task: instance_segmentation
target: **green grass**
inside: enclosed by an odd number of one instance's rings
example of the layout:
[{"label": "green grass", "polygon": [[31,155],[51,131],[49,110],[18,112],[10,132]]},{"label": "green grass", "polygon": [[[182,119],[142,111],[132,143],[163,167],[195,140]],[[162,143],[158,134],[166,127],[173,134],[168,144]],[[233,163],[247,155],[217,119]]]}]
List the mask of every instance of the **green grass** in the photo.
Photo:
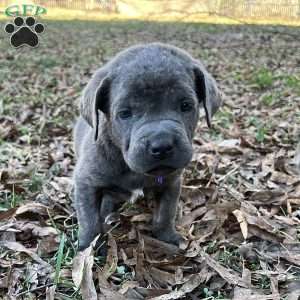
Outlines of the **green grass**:
[{"label": "green grass", "polygon": [[268,132],[268,128],[263,124],[259,126],[258,127],[256,131],[255,137],[257,141],[257,142],[262,143],[265,141],[266,136]]},{"label": "green grass", "polygon": [[284,81],[286,86],[292,89],[300,96],[300,74],[296,75],[289,75],[285,76]]},{"label": "green grass", "polygon": [[41,190],[43,185],[45,181],[45,179],[44,177],[39,175],[34,172],[32,175],[32,176],[28,185],[29,191],[34,193],[39,191]]},{"label": "green grass", "polygon": [[[55,271],[54,278],[54,283],[56,286],[56,291],[59,291],[62,298],[67,299],[81,300],[82,299],[80,295],[71,278],[62,277],[61,273],[62,269],[68,270],[72,270],[73,259],[77,252],[78,229],[78,225],[73,223],[73,219],[71,218],[65,219],[64,225],[63,227],[60,221],[55,219],[55,216],[51,216],[52,226],[61,232],[60,237],[60,243],[57,251],[54,256],[49,258],[49,263],[54,266]],[[104,263],[102,260],[102,265]]]},{"label": "green grass", "polygon": [[264,122],[260,119],[256,117],[252,116],[248,118],[247,122],[247,126],[251,126],[254,127],[254,136],[256,140],[258,143],[262,143],[265,141],[266,137],[270,131],[271,124]]},{"label": "green grass", "polygon": [[14,208],[18,206],[22,203],[24,199],[22,195],[18,194],[15,193],[14,189],[13,187],[12,193],[9,195],[8,195],[6,200],[4,204],[2,205],[1,206],[1,211],[4,208]]},{"label": "green grass", "polygon": [[204,288],[203,289],[203,295],[201,296],[206,297],[201,299],[210,300],[225,299],[227,298],[226,295],[225,295],[220,291],[216,292],[209,290],[210,289],[206,287]]},{"label": "green grass", "polygon": [[223,264],[222,265],[226,266],[230,266],[232,268],[238,270],[236,271],[240,271],[241,263],[241,258],[238,252],[238,250],[230,247],[226,248],[225,246],[223,249],[219,250],[218,261]]},{"label": "green grass", "polygon": [[259,89],[263,89],[270,88],[275,80],[275,78],[272,72],[269,70],[265,68],[261,68],[253,73],[251,80],[254,85]]},{"label": "green grass", "polygon": [[261,100],[262,104],[268,107],[270,107],[274,105],[278,100],[277,96],[273,94],[266,94],[262,96]]},{"label": "green grass", "polygon": [[234,120],[233,114],[232,113],[226,106],[218,111],[214,117],[220,126],[224,128],[230,128]]},{"label": "green grass", "polygon": [[[57,253],[56,258],[57,256],[56,261],[55,276],[54,281],[56,285],[59,283],[60,277],[60,273],[62,265],[64,258],[65,239],[65,237],[64,233],[62,233],[59,247]],[[66,256],[67,258],[67,255]]]},{"label": "green grass", "polygon": [[[45,69],[52,68],[58,65],[60,65],[60,63],[57,58],[58,57],[54,57],[48,56],[50,57],[43,57],[37,60],[36,65],[38,67],[41,69]],[[55,79],[54,77],[53,79]]]},{"label": "green grass", "polygon": [[271,285],[270,279],[269,277],[265,275],[261,275],[255,283],[256,286],[261,289],[269,289],[270,287],[270,283]]}]

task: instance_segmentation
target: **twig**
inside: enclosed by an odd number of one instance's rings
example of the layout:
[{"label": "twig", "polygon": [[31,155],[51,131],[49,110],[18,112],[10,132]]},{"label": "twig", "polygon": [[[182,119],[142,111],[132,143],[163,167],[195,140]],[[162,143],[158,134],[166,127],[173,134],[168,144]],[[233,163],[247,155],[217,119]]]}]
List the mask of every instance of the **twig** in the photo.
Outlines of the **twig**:
[{"label": "twig", "polygon": [[24,295],[28,293],[34,292],[41,289],[52,286],[55,284],[53,283],[48,283],[50,284],[46,284],[42,286],[41,286],[25,291],[22,292],[14,295],[12,296],[18,297],[22,295]]}]

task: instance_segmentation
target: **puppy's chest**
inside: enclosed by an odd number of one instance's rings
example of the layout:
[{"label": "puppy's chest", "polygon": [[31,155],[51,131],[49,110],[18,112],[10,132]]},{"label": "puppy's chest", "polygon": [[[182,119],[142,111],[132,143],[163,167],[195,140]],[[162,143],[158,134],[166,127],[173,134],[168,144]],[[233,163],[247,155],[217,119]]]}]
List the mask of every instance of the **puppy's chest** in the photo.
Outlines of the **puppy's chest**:
[{"label": "puppy's chest", "polygon": [[136,189],[132,191],[131,190],[131,194],[128,200],[128,202],[132,203],[131,204],[135,203],[138,199],[143,198],[145,196],[144,193],[143,189]]},{"label": "puppy's chest", "polygon": [[160,188],[168,184],[169,180],[169,178],[164,177],[160,176],[156,177],[152,176],[147,176],[142,174],[138,174],[133,172],[127,172],[118,177],[118,182],[119,184],[122,188],[127,189],[131,191],[146,188]]},{"label": "puppy's chest", "polygon": [[125,190],[130,193],[130,198],[129,196],[128,201],[132,203],[136,202],[139,198],[143,198],[145,195],[148,196],[150,191],[153,191],[158,190],[162,188],[167,184],[167,180],[161,180],[155,177],[153,177],[145,176],[141,174],[137,174],[132,172],[129,172],[124,174],[118,178],[118,182],[116,182],[116,185],[122,189]]}]

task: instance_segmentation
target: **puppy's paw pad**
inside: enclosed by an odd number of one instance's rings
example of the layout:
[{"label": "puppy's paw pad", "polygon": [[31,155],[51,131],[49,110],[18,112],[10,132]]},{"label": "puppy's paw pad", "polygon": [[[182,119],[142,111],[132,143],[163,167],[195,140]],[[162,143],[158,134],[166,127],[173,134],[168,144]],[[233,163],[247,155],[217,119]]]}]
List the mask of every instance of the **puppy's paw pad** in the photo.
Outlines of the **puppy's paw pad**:
[{"label": "puppy's paw pad", "polygon": [[78,251],[82,251],[89,247],[89,243],[88,245],[80,243],[78,245]]},{"label": "puppy's paw pad", "polygon": [[182,236],[178,233],[175,231],[166,231],[162,232],[154,233],[154,236],[158,238],[160,240],[178,246],[184,242],[184,240]]},{"label": "puppy's paw pad", "polygon": [[179,246],[182,242],[183,244],[184,240],[181,235],[177,233],[173,233],[170,237],[168,242],[177,246]]},{"label": "puppy's paw pad", "polygon": [[78,248],[79,251],[82,251],[89,247],[93,240],[90,238],[86,239],[82,238],[79,237]]}]

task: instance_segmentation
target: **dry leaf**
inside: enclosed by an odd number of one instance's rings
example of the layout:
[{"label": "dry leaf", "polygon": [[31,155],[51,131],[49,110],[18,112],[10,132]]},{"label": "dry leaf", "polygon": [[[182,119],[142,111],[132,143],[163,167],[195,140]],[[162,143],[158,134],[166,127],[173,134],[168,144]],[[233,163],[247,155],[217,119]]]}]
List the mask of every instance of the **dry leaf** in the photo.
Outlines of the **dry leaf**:
[{"label": "dry leaf", "polygon": [[4,247],[14,251],[26,253],[28,255],[34,260],[40,264],[47,267],[51,268],[51,267],[48,263],[43,260],[35,253],[33,251],[26,248],[21,244],[17,242],[4,241],[0,241],[0,247]]},{"label": "dry leaf", "polygon": [[151,298],[151,300],[167,300],[178,299],[182,299],[186,294],[191,292],[196,288],[203,282],[203,278],[202,274],[193,274],[190,278],[181,288],[176,291],[173,291],[168,294],[163,295],[156,297]]},{"label": "dry leaf", "polygon": [[118,252],[117,245],[115,240],[110,233],[109,235],[108,233],[108,250],[107,255],[106,262],[102,270],[98,270],[98,274],[99,286],[105,288],[109,287],[107,280],[116,270],[118,261]]},{"label": "dry leaf", "polygon": [[199,207],[188,214],[183,216],[180,222],[181,227],[182,226],[191,225],[194,221],[195,220],[206,213],[207,212],[207,208],[205,207]]},{"label": "dry leaf", "polygon": [[46,288],[46,300],[55,300],[55,293],[56,287],[54,284],[53,286],[49,287]]},{"label": "dry leaf", "polygon": [[288,300],[299,300],[300,292],[300,284],[299,280],[294,280],[296,281],[293,281],[288,284],[288,289],[287,287],[288,292],[287,292],[286,296]]},{"label": "dry leaf", "polygon": [[98,295],[98,300],[128,300],[123,295],[117,292],[112,290],[111,288],[107,288],[101,287],[100,289],[102,294],[104,295]]},{"label": "dry leaf", "polygon": [[80,289],[83,300],[97,300],[97,295],[93,280],[92,266],[94,261],[93,251],[93,247],[92,243],[89,247],[84,250],[77,253],[73,260],[72,277],[74,283],[76,287]]},{"label": "dry leaf", "polygon": [[249,287],[247,282],[244,281],[235,271],[231,270],[228,269],[224,267],[219,263],[208,255],[206,253],[202,252],[201,255],[205,260],[209,267],[210,267],[214,270],[225,280],[230,284],[237,285],[243,287]]},{"label": "dry leaf", "polygon": [[251,300],[273,300],[273,296],[271,295],[264,295],[256,292],[255,290],[238,287],[235,287],[234,292],[234,296],[233,300],[240,300],[244,299]]},{"label": "dry leaf", "polygon": [[248,235],[248,224],[246,219],[244,215],[243,216],[243,212],[239,210],[235,210],[234,212],[233,210],[233,214],[236,216],[237,220],[238,221],[240,225],[241,231],[245,240],[247,239]]},{"label": "dry leaf", "polygon": [[15,214],[18,216],[19,215],[21,215],[25,213],[32,213],[47,216],[48,214],[48,207],[39,203],[33,202],[20,206],[19,209],[18,207]]}]

